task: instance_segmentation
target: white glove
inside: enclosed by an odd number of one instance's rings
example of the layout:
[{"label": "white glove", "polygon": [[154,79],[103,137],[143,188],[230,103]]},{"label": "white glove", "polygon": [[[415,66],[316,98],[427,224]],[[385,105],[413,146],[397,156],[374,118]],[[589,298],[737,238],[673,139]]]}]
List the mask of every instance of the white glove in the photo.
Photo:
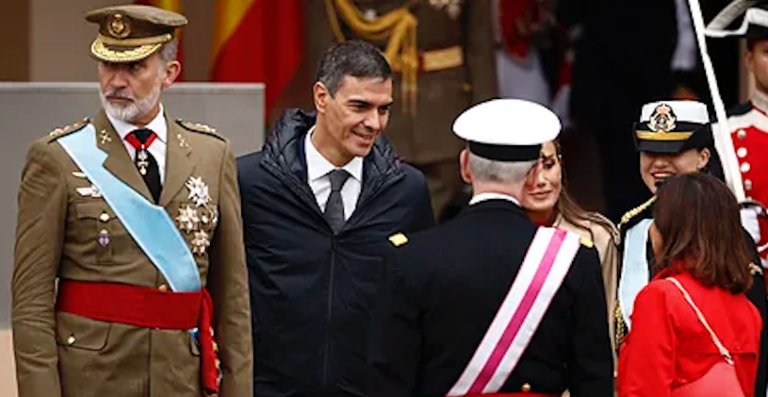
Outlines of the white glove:
[{"label": "white glove", "polygon": [[756,244],[760,241],[760,228],[758,220],[758,213],[759,209],[754,207],[748,207],[740,209],[740,216],[742,225],[748,232]]}]

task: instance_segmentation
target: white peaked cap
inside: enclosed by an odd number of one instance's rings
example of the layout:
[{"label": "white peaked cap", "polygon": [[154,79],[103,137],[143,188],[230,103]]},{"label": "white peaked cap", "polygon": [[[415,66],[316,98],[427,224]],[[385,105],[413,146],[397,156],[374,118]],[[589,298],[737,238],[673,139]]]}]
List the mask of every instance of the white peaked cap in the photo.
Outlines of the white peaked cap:
[{"label": "white peaked cap", "polygon": [[692,101],[662,101],[645,104],[642,108],[640,119],[639,122],[648,122],[659,106],[666,105],[672,109],[677,120],[681,122],[684,122],[700,124],[706,124],[710,122],[708,111],[706,105],[700,102]]},{"label": "white peaked cap", "polygon": [[541,144],[556,139],[562,129],[562,125],[555,113],[543,106],[530,101],[515,99],[493,99],[476,105],[463,112],[454,122],[453,129],[456,135],[469,142],[469,151],[481,157],[498,161],[526,161],[539,159]]}]

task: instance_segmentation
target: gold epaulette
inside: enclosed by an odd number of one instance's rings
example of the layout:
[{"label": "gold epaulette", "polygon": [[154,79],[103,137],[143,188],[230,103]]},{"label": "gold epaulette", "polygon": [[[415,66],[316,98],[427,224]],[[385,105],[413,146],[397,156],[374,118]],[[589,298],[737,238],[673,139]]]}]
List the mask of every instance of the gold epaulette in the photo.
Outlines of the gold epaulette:
[{"label": "gold epaulette", "polygon": [[758,275],[764,275],[764,273],[763,269],[759,266],[757,266],[754,262],[750,262],[749,264],[749,268],[751,273],[753,276]]},{"label": "gold epaulette", "polygon": [[594,244],[592,240],[585,238],[581,238],[580,242],[581,242],[582,245],[588,248],[593,248],[594,246]]},{"label": "gold epaulette", "polygon": [[615,306],[613,314],[615,323],[614,333],[616,344],[616,351],[618,352],[621,343],[623,339],[627,332],[627,328],[624,319],[620,304],[618,299],[615,300]]},{"label": "gold epaulette", "polygon": [[630,220],[644,211],[653,204],[656,200],[656,196],[654,196],[648,200],[644,203],[637,207],[627,212],[622,216],[621,221],[617,226],[618,229],[621,230],[623,226],[629,222]]},{"label": "gold epaulette", "polygon": [[396,233],[388,238],[388,239],[395,247],[399,247],[407,243],[408,242],[408,238],[402,233]]},{"label": "gold epaulette", "polygon": [[48,135],[50,138],[49,142],[52,142],[59,138],[68,134],[79,130],[85,127],[90,121],[87,117],[82,120],[72,124],[66,126],[62,128],[57,128],[50,132]]},{"label": "gold epaulette", "polygon": [[210,135],[218,138],[223,140],[224,138],[216,133],[216,129],[204,124],[187,121],[181,119],[177,119],[176,122],[181,126],[186,129],[190,131],[202,133]]}]

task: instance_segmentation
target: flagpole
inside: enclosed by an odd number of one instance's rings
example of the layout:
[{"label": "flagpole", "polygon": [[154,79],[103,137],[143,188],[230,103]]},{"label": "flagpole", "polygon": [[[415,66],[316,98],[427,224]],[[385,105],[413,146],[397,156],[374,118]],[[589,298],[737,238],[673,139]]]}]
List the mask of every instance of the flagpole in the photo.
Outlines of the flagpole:
[{"label": "flagpole", "polygon": [[704,21],[699,0],[688,0],[698,44],[709,87],[717,121],[713,128],[715,147],[720,157],[725,177],[726,183],[740,204],[746,200],[738,162],[731,137],[726,113],[717,82],[712,62],[707,49]]}]

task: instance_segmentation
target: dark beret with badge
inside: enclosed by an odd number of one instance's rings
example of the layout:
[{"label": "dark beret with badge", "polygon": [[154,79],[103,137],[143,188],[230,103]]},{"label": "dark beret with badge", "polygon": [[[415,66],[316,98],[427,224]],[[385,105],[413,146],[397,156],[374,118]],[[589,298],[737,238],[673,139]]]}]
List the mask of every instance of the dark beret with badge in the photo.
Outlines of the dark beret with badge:
[{"label": "dark beret with badge", "polygon": [[99,32],[91,47],[91,54],[98,60],[118,63],[139,61],[146,58],[160,50],[164,44],[171,41],[176,35],[176,29],[188,24],[187,18],[177,13],[150,6],[136,5],[121,5],[98,9],[87,13],[85,19],[99,25]]}]

